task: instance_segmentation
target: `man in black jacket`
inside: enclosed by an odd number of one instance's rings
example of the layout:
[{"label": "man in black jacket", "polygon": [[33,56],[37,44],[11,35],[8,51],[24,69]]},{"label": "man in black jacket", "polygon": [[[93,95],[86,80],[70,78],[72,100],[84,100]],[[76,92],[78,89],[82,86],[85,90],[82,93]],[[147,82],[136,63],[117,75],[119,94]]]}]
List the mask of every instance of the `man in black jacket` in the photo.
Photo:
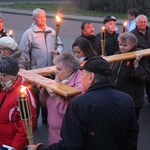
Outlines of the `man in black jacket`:
[{"label": "man in black jacket", "polygon": [[[138,41],[137,48],[140,49],[145,49],[150,48],[150,27],[148,27],[148,20],[146,16],[142,14],[141,14],[137,16],[136,21],[136,28],[130,32],[132,33],[137,37]],[[146,83],[146,92],[149,104],[150,102],[150,81],[149,79]],[[150,65],[150,57],[148,57],[149,67]]]},{"label": "man in black jacket", "polygon": [[88,60],[83,67],[82,72],[82,83],[85,94],[83,94],[72,101],[70,103],[65,114],[62,126],[61,133],[62,140],[52,145],[44,145],[40,144],[34,145],[29,145],[28,148],[30,150],[136,150],[137,142],[138,131],[138,127],[135,113],[135,109],[132,98],[128,95],[122,92],[115,90],[111,84],[109,79],[111,72],[109,68],[109,63],[101,57],[97,56]]},{"label": "man in black jacket", "polygon": [[[116,32],[116,18],[113,16],[106,16],[106,17],[103,21],[103,22],[105,29],[105,46],[104,55],[107,56],[112,55],[116,52],[119,51],[118,38],[119,34],[117,33]],[[101,41],[101,32],[97,34],[96,37],[100,39],[98,40]]]},{"label": "man in black jacket", "polygon": [[83,38],[87,39],[90,43],[95,51],[96,51],[97,55],[101,55],[100,44],[99,38],[94,35],[95,33],[94,27],[92,23],[88,21],[84,22],[82,22],[81,27],[81,34],[77,39],[82,37]]}]

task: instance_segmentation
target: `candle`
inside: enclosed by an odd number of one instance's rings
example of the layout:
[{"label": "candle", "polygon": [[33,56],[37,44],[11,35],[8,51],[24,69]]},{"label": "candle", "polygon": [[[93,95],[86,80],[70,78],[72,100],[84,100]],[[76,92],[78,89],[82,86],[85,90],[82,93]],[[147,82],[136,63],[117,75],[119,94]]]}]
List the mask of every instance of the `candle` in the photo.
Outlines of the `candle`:
[{"label": "candle", "polygon": [[126,20],[123,24],[123,33],[126,32],[126,27],[127,23]]},{"label": "candle", "polygon": [[101,38],[100,36],[101,40],[101,54],[104,55],[105,47],[106,33],[104,25],[101,30]]},{"label": "candle", "polygon": [[30,145],[33,145],[33,140],[32,125],[32,118],[30,108],[28,98],[28,94],[27,96],[26,91],[27,87],[23,86],[21,86],[20,93],[19,98],[18,96],[18,101],[20,112],[21,117],[22,121],[23,124],[27,135],[28,140]]},{"label": "candle", "polygon": [[57,44],[57,40],[59,32],[60,25],[61,19],[57,14],[56,19],[56,33],[55,37],[54,50],[56,50]]}]

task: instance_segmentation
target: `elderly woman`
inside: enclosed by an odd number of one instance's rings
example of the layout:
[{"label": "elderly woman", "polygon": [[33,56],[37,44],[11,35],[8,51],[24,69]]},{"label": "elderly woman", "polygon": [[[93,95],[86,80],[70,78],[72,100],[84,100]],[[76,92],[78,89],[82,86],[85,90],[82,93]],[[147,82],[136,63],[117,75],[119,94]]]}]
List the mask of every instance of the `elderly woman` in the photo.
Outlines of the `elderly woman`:
[{"label": "elderly woman", "polygon": [[[51,89],[43,90],[45,89],[40,89],[40,100],[43,105],[47,106],[48,112],[48,116],[47,121],[48,119],[49,133],[48,144],[52,144],[59,141],[61,139],[60,135],[60,131],[64,114],[69,103],[74,97],[68,97],[70,98],[63,97],[54,93],[53,92]],[[56,56],[54,61],[56,68],[56,78],[55,80],[64,84],[77,88],[82,91],[81,78],[81,70],[78,68],[80,67],[79,62],[75,59],[73,55],[68,52],[63,51],[60,55]]]},{"label": "elderly woman", "polygon": [[[139,117],[139,113],[144,103],[144,91],[145,81],[147,81],[148,80],[150,76],[150,72],[148,64],[147,59],[145,56],[143,59],[141,55],[137,55],[139,56],[136,56],[136,59],[126,60],[118,62],[112,63],[111,65],[112,71],[111,78],[112,82],[115,87],[115,88],[128,94],[132,97],[135,104],[136,110],[137,120]],[[134,34],[126,32],[127,33],[120,34],[118,38],[119,43],[119,47],[120,51],[117,53],[124,53],[134,51],[136,51],[137,39]]]},{"label": "elderly woman", "polygon": [[0,38],[0,53],[1,57],[0,55],[1,58],[12,57],[17,60],[19,64],[19,68],[27,69],[27,66],[28,64],[24,57],[23,57],[19,48],[18,49],[18,45],[13,38],[9,36],[5,36],[5,37]]}]

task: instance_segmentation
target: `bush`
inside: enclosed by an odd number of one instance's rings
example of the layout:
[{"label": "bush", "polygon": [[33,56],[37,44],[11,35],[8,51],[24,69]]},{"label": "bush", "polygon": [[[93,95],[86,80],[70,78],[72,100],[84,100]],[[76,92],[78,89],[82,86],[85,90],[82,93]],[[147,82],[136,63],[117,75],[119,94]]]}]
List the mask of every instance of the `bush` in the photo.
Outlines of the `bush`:
[{"label": "bush", "polygon": [[148,0],[70,0],[71,7],[72,6],[76,8],[91,10],[103,11],[109,13],[126,13],[129,8],[133,8],[134,7],[138,9],[141,14],[150,15],[150,1]]}]

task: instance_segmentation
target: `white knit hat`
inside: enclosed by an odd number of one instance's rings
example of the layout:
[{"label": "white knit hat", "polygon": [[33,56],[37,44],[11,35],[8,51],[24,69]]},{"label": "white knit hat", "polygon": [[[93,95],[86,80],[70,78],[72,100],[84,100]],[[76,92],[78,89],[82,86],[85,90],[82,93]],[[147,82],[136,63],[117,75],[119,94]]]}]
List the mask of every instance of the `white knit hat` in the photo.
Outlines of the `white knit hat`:
[{"label": "white knit hat", "polygon": [[18,45],[13,38],[8,36],[3,36],[5,37],[1,37],[0,40],[0,46],[6,47],[14,51],[18,49]]}]

